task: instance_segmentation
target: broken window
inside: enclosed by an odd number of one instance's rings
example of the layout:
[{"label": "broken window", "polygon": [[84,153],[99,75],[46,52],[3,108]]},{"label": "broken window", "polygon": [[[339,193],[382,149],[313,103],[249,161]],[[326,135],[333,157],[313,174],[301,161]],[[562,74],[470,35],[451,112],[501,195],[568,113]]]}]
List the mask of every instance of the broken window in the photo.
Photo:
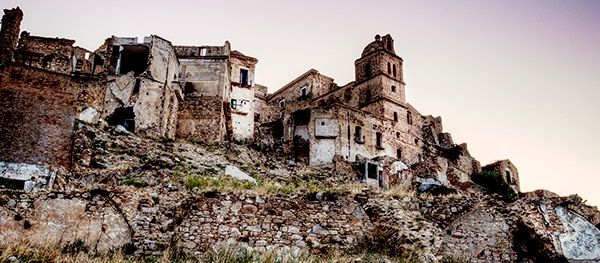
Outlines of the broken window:
[{"label": "broken window", "polygon": [[355,142],[359,143],[363,143],[362,138],[362,128],[359,126],[355,126]]},{"label": "broken window", "polygon": [[[126,74],[133,71],[135,76],[136,76],[146,71],[148,65],[149,53],[149,48],[144,45],[124,45],[116,48],[118,48],[119,55],[116,67],[116,74]],[[115,51],[113,48],[113,56]]]},{"label": "broken window", "polygon": [[237,100],[235,99],[231,99],[231,107],[232,109],[236,109],[237,107]]},{"label": "broken window", "polygon": [[133,107],[122,107],[117,109],[116,109],[113,114],[109,117],[107,121],[109,124],[114,126],[119,125],[123,126],[127,131],[134,132],[135,130],[135,115],[133,111]]},{"label": "broken window", "polygon": [[240,83],[243,85],[249,85],[248,76],[248,70],[246,69],[240,69]]},{"label": "broken window", "polygon": [[402,150],[401,149],[397,149],[396,153],[397,155],[397,159],[401,159],[402,155]]},{"label": "broken window", "polygon": [[409,111],[407,111],[407,123],[410,125],[412,125],[412,113]]},{"label": "broken window", "polygon": [[394,112],[393,114],[393,118],[396,123],[398,120],[398,116],[397,112]]},{"label": "broken window", "polygon": [[367,173],[367,177],[370,179],[377,179],[378,175],[378,169],[377,164],[369,163],[367,163],[367,168],[368,166]]},{"label": "broken window", "polygon": [[138,94],[140,89],[141,80],[138,78],[136,78],[134,87],[133,92],[133,94]]},{"label": "broken window", "polygon": [[382,148],[382,134],[380,132],[376,132],[376,147],[378,148]]},{"label": "broken window", "polygon": [[391,91],[395,93],[396,91],[396,86],[395,85],[391,85]]},{"label": "broken window", "polygon": [[301,100],[306,100],[307,96],[307,89],[306,87],[302,87],[301,90]]}]

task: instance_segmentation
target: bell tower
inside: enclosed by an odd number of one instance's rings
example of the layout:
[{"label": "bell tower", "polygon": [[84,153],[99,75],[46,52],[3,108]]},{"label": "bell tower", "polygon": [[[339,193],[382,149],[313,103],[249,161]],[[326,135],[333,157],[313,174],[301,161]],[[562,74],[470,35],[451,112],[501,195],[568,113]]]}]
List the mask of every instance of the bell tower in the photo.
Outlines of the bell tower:
[{"label": "bell tower", "polygon": [[355,78],[357,85],[365,96],[361,100],[361,105],[365,105],[369,104],[375,99],[380,98],[384,98],[401,104],[405,104],[405,95],[403,75],[403,59],[396,55],[394,48],[394,39],[388,34],[384,36],[376,35],[375,40],[366,46],[363,51],[360,58],[355,61]]}]

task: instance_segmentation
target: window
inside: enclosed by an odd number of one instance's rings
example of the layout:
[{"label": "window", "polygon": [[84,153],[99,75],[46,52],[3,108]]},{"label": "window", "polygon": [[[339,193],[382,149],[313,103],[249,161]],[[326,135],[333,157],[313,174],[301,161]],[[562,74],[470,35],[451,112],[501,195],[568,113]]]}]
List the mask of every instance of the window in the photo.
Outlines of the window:
[{"label": "window", "polygon": [[402,150],[401,149],[397,149],[396,153],[397,155],[397,159],[401,159],[402,155]]},{"label": "window", "polygon": [[362,128],[359,126],[355,126],[355,142],[359,143],[363,143],[362,138]]},{"label": "window", "polygon": [[396,132],[395,135],[396,133],[396,138],[400,138],[400,132]]},{"label": "window", "polygon": [[396,86],[395,85],[391,85],[391,91],[395,93],[396,91]]},{"label": "window", "polygon": [[304,100],[307,98],[307,89],[306,87],[302,87],[301,90],[301,99]]},{"label": "window", "polygon": [[378,148],[382,148],[382,134],[379,132],[377,132],[376,135],[376,147]]},{"label": "window", "polygon": [[133,94],[138,94],[140,89],[141,80],[138,78],[136,78],[134,87],[133,92]]},{"label": "window", "polygon": [[508,170],[504,171],[506,172],[506,182],[508,183],[512,183],[512,181],[511,172]]},{"label": "window", "polygon": [[280,100],[279,105],[280,108],[285,108],[285,100]]},{"label": "window", "polygon": [[412,125],[412,113],[409,111],[407,111],[407,123],[410,125]]},{"label": "window", "polygon": [[240,83],[243,85],[249,85],[248,76],[248,70],[246,69],[240,69]]},{"label": "window", "polygon": [[207,52],[207,48],[200,48],[200,53],[199,51],[200,55],[201,56],[206,56]]},{"label": "window", "polygon": [[372,95],[370,90],[367,90],[366,93],[366,102],[369,102],[371,99]]},{"label": "window", "polygon": [[232,109],[236,109],[237,107],[237,100],[235,99],[231,99],[231,107]]},{"label": "window", "polygon": [[322,125],[320,126],[325,126],[325,122],[322,121],[320,124]]},{"label": "window", "polygon": [[393,118],[396,123],[398,120],[398,116],[397,112],[394,112],[393,114]]},{"label": "window", "polygon": [[370,64],[367,64],[365,67],[365,74],[367,78],[371,77],[371,68]]},{"label": "window", "polygon": [[391,74],[391,66],[390,62],[387,62],[387,73],[390,74]]},{"label": "window", "polygon": [[396,66],[394,63],[393,68],[393,77],[396,77]]}]

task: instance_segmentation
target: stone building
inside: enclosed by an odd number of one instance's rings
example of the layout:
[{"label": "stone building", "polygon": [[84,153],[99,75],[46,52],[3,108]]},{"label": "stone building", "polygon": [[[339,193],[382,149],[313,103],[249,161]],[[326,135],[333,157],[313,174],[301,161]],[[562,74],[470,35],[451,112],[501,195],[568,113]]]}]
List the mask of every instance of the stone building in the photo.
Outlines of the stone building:
[{"label": "stone building", "polygon": [[[441,118],[423,115],[406,101],[402,58],[396,54],[391,35],[378,36],[366,46],[355,64],[355,80],[340,87],[333,79],[312,68],[272,94],[265,87],[255,83],[255,68],[258,60],[232,49],[227,41],[221,46],[176,46],[155,34],[142,39],[112,36],[93,52],[74,45],[74,40],[33,36],[28,32],[19,33],[23,12],[17,8],[4,11],[0,33],[0,115],[3,121],[0,127],[0,162],[35,164],[68,172],[71,167],[72,135],[76,118],[85,122],[94,122],[100,119],[140,135],[156,138],[175,138],[212,143],[227,141],[252,142],[270,146],[281,146],[284,153],[296,161],[312,165],[324,165],[340,160],[356,163],[359,179],[381,187],[412,181],[454,185],[470,181],[470,174],[481,170],[479,162],[469,155],[466,144],[455,145],[450,134],[443,131]],[[509,163],[509,181],[518,189],[518,179],[515,166]]]},{"label": "stone building", "polygon": [[[339,87],[331,77],[326,76],[313,69],[308,71],[267,97],[266,103],[277,110],[269,110],[260,114],[266,118],[260,120],[267,124],[271,120],[282,127],[280,132],[273,132],[274,136],[281,139],[285,152],[297,161],[313,165],[331,163],[337,155],[345,160],[358,163],[362,178],[373,185],[388,186],[400,180],[408,179],[406,171],[409,167],[418,167],[423,164],[427,164],[427,171],[415,169],[414,176],[433,177],[445,184],[464,182],[469,180],[469,174],[480,170],[479,163],[469,155],[465,145],[461,147],[453,144],[451,136],[442,131],[441,118],[421,115],[416,109],[405,100],[405,84],[403,74],[403,59],[395,53],[393,38],[389,35],[381,36],[377,35],[374,40],[365,47],[360,57],[355,62],[355,81]],[[458,148],[458,154],[452,158],[445,158],[442,153]]]},{"label": "stone building", "polygon": [[185,102],[179,113],[177,133],[177,137],[207,142],[218,142],[232,139],[238,141],[252,141],[254,130],[254,72],[257,59],[247,56],[236,50],[231,51],[230,45],[227,41],[223,46],[176,46],[176,52],[181,64],[180,82],[184,83]]},{"label": "stone building", "polygon": [[514,164],[510,160],[506,159],[504,160],[500,160],[487,165],[482,167],[482,170],[492,172],[502,176],[506,183],[508,183],[516,192],[520,192],[520,184],[518,170]]}]

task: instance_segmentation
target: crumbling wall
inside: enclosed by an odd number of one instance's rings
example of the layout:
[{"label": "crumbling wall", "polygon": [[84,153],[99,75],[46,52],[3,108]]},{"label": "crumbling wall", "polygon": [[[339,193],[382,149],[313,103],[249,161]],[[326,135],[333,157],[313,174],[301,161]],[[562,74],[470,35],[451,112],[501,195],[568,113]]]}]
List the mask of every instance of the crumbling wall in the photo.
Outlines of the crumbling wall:
[{"label": "crumbling wall", "polygon": [[29,32],[23,31],[21,34],[17,50],[18,57],[17,58],[18,62],[23,64],[64,74],[69,74],[75,70],[73,63],[73,48],[74,40],[59,38],[50,38],[35,36],[31,36]]},{"label": "crumbling wall", "polygon": [[231,66],[231,72],[230,81],[232,86],[229,96],[230,101],[229,105],[231,109],[232,135],[234,140],[239,141],[251,141],[254,135],[254,100],[255,86],[254,74],[255,66],[258,60],[254,58],[246,56],[235,50],[231,52],[230,60]]},{"label": "crumbling wall", "polygon": [[23,18],[23,14],[22,10],[18,7],[11,9],[4,9],[4,14],[1,21],[0,36],[0,64],[6,64],[14,60],[14,53],[16,49],[18,41],[20,29],[20,25]]},{"label": "crumbling wall", "polygon": [[192,94],[186,94],[184,101],[179,108],[176,137],[189,140],[195,140],[213,143],[223,141],[225,137],[225,123],[223,111],[223,105],[222,98],[218,96],[195,96]]},{"label": "crumbling wall", "polygon": [[290,197],[278,196],[267,197],[256,195],[240,195],[215,193],[193,198],[187,201],[189,208],[185,217],[177,229],[176,234],[179,238],[179,245],[189,251],[204,251],[216,245],[223,244],[228,241],[236,241],[260,249],[287,251],[294,253],[313,250],[327,250],[335,247],[348,248],[358,243],[370,228],[370,222],[364,211],[357,202],[350,198],[338,197],[340,199],[321,200],[307,196]]},{"label": "crumbling wall", "polygon": [[0,88],[0,145],[0,159],[5,161],[53,165],[62,167],[66,169],[70,166],[71,152],[71,140],[75,118],[78,93],[80,86],[77,82],[67,76],[20,66],[10,66],[1,71],[2,77]]},{"label": "crumbling wall", "polygon": [[78,192],[74,193],[54,192],[25,193],[24,192],[0,192],[0,202],[2,206],[0,210],[0,246],[8,246],[16,244],[24,244],[35,247],[51,247],[55,245],[65,246],[79,241],[81,249],[87,249],[91,251],[106,252],[112,249],[121,249],[131,242],[132,234],[126,218],[120,213],[120,209],[107,197],[95,192]]}]

